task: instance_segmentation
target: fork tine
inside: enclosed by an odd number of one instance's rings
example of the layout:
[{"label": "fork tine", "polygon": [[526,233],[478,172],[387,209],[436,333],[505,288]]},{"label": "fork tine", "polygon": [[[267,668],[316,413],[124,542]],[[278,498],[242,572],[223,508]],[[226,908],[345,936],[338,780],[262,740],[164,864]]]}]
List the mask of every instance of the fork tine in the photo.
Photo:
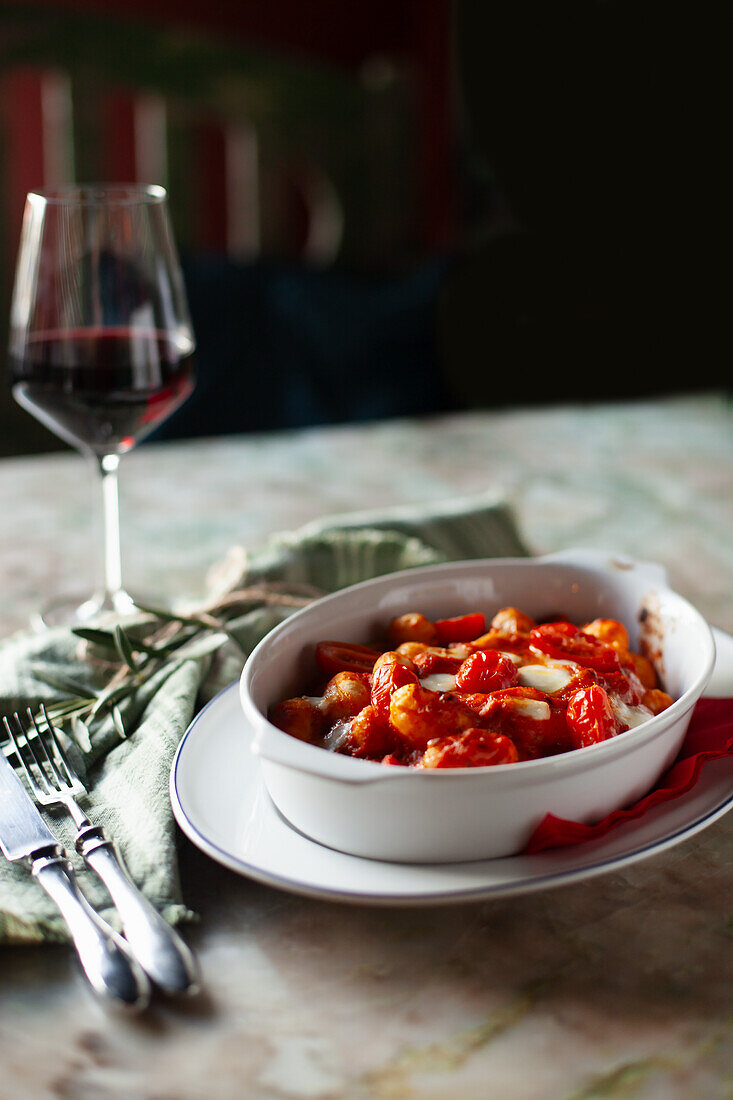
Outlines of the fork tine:
[{"label": "fork tine", "polygon": [[[44,756],[50,767],[52,775],[57,787],[61,787],[66,783],[60,774],[56,764],[49,751],[46,740],[43,736],[39,727],[35,716],[30,708],[28,708],[27,714],[42,748]],[[42,766],[39,763],[39,766],[43,772]],[[34,752],[34,758],[38,761]],[[25,740],[29,741],[27,735]]]},{"label": "fork tine", "polygon": [[[7,718],[3,717],[3,722],[6,730],[13,744],[16,755],[21,764],[24,772],[32,789],[37,796],[44,793],[32,772],[21,749],[20,742]],[[28,738],[17,711],[13,716],[13,717],[19,733],[24,739],[35,760],[35,754],[29,743]]]},{"label": "fork tine", "polygon": [[41,712],[52,741],[56,756],[59,763],[64,769],[71,785],[81,783],[81,781],[69,762],[59,742],[53,725],[48,715],[45,704],[41,703]]}]

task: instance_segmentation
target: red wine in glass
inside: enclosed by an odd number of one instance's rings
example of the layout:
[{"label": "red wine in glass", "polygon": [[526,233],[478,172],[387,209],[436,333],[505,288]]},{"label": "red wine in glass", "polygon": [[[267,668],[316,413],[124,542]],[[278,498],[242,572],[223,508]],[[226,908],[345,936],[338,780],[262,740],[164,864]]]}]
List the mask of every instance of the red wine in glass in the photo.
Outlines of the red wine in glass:
[{"label": "red wine in glass", "polygon": [[28,194],[16,267],[9,341],[10,382],[15,400],[59,437],[93,459],[101,474],[104,541],[104,586],[100,592],[70,606],[63,600],[34,616],[42,624],[83,622],[103,612],[124,613],[134,610],[134,602],[122,586],[117,481],[119,458],[173,412],[192,391],[194,339],[178,257],[168,213],[166,191],[158,186],[93,183]]},{"label": "red wine in glass", "polygon": [[123,454],[180,406],[193,390],[193,342],[186,336],[175,339],[164,332],[117,327],[35,333],[27,340],[21,357],[9,355],[13,396],[20,404],[61,438],[77,448],[89,450],[98,455]]}]

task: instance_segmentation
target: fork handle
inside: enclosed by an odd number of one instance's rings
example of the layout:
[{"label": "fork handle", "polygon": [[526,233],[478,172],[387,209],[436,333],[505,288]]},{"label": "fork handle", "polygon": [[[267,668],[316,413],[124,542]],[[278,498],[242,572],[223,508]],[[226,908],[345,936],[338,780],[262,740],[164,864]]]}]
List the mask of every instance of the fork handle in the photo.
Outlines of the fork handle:
[{"label": "fork handle", "polygon": [[131,880],[113,846],[106,838],[101,827],[89,825],[79,830],[76,842],[77,850],[106,886],[121,920],[124,934],[135,956],[146,973],[162,990],[172,993],[195,993],[199,987],[198,967],[192,953],[180,937],[160,915]]},{"label": "fork handle", "polygon": [[69,929],[82,966],[95,992],[109,1001],[120,1002],[128,1008],[141,1009],[147,1005],[150,995],[149,982],[123,939],[107,926],[89,904],[78,888],[71,865],[63,852],[50,850],[33,857],[30,862],[33,875],[58,907]]}]

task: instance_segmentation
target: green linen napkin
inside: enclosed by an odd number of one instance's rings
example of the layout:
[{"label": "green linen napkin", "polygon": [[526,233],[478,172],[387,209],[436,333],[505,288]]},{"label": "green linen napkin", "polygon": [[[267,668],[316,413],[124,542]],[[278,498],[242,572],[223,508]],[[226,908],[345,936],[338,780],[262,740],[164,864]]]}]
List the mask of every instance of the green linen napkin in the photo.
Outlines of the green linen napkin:
[{"label": "green linen napkin", "polygon": [[[178,875],[175,829],[168,794],[169,771],[176,747],[199,706],[239,676],[244,657],[269,630],[303,604],[303,599],[389,572],[448,560],[527,555],[508,508],[491,498],[471,498],[428,508],[397,509],[348,515],[277,535],[251,554],[237,547],[209,575],[206,608],[236,607],[236,615],[227,617],[226,626],[233,639],[215,655],[185,660],[163,667],[119,707],[125,736],[110,715],[94,734],[91,745],[68,744],[75,765],[87,784],[89,795],[84,804],[90,818],[115,840],[135,881],[170,923],[195,918],[182,900]],[[0,647],[0,715],[59,699],[63,682],[104,684],[111,670],[90,658],[88,648],[67,629],[54,629],[41,634],[18,634]],[[52,903],[23,866],[6,862],[0,854],[0,941],[20,943],[67,940],[67,931]],[[104,887],[73,855],[81,886],[91,903],[115,926],[120,927]],[[70,854],[74,852],[73,827],[66,815],[52,815],[49,822]]]}]

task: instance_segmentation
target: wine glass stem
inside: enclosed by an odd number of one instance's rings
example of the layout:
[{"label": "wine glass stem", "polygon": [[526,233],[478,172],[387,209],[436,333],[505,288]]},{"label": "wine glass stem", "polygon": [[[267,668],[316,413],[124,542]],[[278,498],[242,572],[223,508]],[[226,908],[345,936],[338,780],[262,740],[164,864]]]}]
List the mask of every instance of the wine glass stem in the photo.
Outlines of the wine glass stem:
[{"label": "wine glass stem", "polygon": [[115,453],[98,457],[102,481],[104,568],[105,600],[114,606],[114,597],[122,590],[118,488],[118,470],[120,459]]}]

